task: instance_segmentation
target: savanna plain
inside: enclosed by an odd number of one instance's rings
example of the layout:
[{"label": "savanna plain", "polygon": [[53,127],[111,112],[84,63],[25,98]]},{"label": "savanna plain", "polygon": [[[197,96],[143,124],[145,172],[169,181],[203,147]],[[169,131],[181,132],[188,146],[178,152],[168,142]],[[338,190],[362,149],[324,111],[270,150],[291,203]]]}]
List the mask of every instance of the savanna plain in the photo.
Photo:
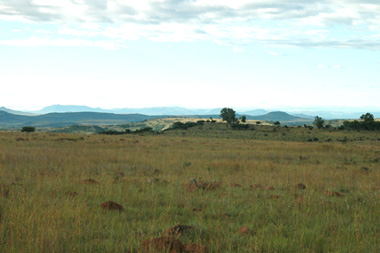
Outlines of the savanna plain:
[{"label": "savanna plain", "polygon": [[[166,131],[160,134],[152,133],[118,135],[0,132],[0,252],[149,252],[142,245],[153,238],[172,237],[184,244],[196,245],[187,252],[217,252],[380,252],[380,136],[377,132],[301,128],[293,127],[256,126],[249,130],[234,130],[218,123],[185,130]],[[109,210],[102,204],[111,200],[121,206]],[[183,225],[184,231],[169,230],[177,225]],[[177,252],[167,246],[162,252]]]}]

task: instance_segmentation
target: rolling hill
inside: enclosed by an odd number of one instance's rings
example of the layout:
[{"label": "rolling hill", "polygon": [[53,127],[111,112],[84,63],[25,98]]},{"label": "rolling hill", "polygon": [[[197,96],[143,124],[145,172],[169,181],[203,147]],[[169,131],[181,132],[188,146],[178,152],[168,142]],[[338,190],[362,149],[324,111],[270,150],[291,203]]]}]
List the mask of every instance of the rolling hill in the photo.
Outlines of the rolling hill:
[{"label": "rolling hill", "polygon": [[262,120],[279,121],[285,121],[298,120],[303,118],[293,116],[285,112],[279,111],[275,111],[277,112],[271,112],[264,115],[247,117],[250,119],[257,120]]}]

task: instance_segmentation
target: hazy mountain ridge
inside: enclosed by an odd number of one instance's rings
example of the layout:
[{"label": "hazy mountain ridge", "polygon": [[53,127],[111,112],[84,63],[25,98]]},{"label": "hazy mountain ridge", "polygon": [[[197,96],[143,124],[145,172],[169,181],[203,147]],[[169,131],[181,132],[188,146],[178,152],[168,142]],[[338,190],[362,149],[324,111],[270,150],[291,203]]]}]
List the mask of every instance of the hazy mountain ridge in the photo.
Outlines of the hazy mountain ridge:
[{"label": "hazy mountain ridge", "polygon": [[[200,118],[207,119],[212,118],[216,119],[219,118],[219,114],[199,115],[185,115],[179,116],[163,115],[157,116],[138,114],[118,114],[110,113],[88,112],[77,112],[51,113],[34,116],[25,116],[12,114],[4,111],[0,111],[0,127],[10,127],[10,128],[26,126],[45,127],[64,127],[72,125],[116,125],[143,121],[152,119],[173,117],[192,118]],[[310,123],[311,120],[295,117],[284,112],[273,112],[260,116],[247,116],[248,119],[267,121],[280,121],[290,125],[305,123]],[[243,116],[238,114],[237,113],[237,117]]]},{"label": "hazy mountain ridge", "polygon": [[[95,112],[104,113],[127,114],[138,114],[160,116],[164,115],[181,116],[204,115],[219,115],[222,108],[204,109],[189,109],[182,107],[160,107],[138,108],[123,108],[109,109],[95,108],[86,106],[68,105],[53,105],[44,108],[38,111],[27,112],[27,113],[42,114],[57,112]],[[279,110],[267,110],[263,109],[245,110],[236,110],[239,115],[254,116],[260,116],[275,111],[283,111],[293,116],[307,119],[311,119],[317,116],[319,116],[325,119],[359,119],[360,116],[368,112],[372,113],[376,118],[380,118],[380,111],[376,111],[366,110],[365,108],[357,109],[347,108],[347,111],[342,111],[343,108],[334,108],[331,110],[312,110],[292,109],[292,110],[284,108]]]},{"label": "hazy mountain ridge", "polygon": [[29,112],[20,111],[16,110],[9,109],[5,107],[0,107],[0,111],[2,111],[10,113],[16,115],[28,116],[32,116],[36,115],[36,114]]},{"label": "hazy mountain ridge", "polygon": [[54,105],[48,106],[42,109],[37,111],[33,111],[33,113],[38,114],[43,114],[57,112],[94,112],[105,113],[126,114],[130,114],[135,113],[133,114],[156,115],[200,115],[219,114],[221,109],[222,108],[210,109],[189,109],[181,107],[160,107],[138,108],[123,108],[109,109],[95,108],[86,106],[68,105]]},{"label": "hazy mountain ridge", "polygon": [[0,127],[20,127],[25,125],[39,127],[61,127],[78,124],[101,125],[111,125],[129,123],[134,122],[138,122],[142,121],[167,116],[150,116],[138,114],[116,114],[108,113],[86,112],[57,113],[50,113],[41,115],[33,116],[26,116],[11,114],[4,111],[0,111]]}]

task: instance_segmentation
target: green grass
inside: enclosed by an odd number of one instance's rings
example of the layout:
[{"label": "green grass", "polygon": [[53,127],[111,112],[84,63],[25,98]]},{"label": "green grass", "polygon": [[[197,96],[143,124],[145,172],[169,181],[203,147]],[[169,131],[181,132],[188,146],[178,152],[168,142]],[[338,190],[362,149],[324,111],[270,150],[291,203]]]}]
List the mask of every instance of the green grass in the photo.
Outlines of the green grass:
[{"label": "green grass", "polygon": [[[8,196],[0,190],[0,252],[56,252],[79,251],[136,252],[141,241],[162,235],[167,228],[177,224],[194,225],[196,230],[180,238],[183,243],[205,244],[211,252],[378,252],[380,243],[380,198],[380,146],[375,133],[317,130],[310,131],[321,141],[308,142],[303,139],[309,131],[303,128],[280,129],[277,133],[267,126],[255,127],[255,131],[233,131],[221,126],[208,130],[206,125],[201,129],[190,129],[186,131],[169,131],[159,135],[134,135],[112,136],[34,133],[29,134],[4,132],[0,133],[0,182],[10,190]],[[221,187],[214,190],[186,191],[185,186],[192,177],[199,181],[220,183]],[[124,213],[105,211],[100,208],[101,203],[111,200],[120,203],[125,209]],[[244,224],[254,232],[250,235],[241,235],[236,232]],[[96,179],[100,184],[89,185],[77,183],[86,178]],[[272,186],[274,190],[250,189],[253,184],[260,184],[266,187]],[[343,197],[334,197],[327,194],[325,190],[343,193]],[[306,185],[306,190],[297,190],[294,186],[300,182]],[[285,132],[288,139],[275,139]],[[349,141],[344,142],[336,141],[345,136]],[[74,198],[66,192],[78,192]],[[326,138],[331,138],[331,142],[322,142]],[[242,187],[232,187],[237,183]],[[193,208],[203,210],[193,212]],[[369,168],[367,173],[362,167]]]}]

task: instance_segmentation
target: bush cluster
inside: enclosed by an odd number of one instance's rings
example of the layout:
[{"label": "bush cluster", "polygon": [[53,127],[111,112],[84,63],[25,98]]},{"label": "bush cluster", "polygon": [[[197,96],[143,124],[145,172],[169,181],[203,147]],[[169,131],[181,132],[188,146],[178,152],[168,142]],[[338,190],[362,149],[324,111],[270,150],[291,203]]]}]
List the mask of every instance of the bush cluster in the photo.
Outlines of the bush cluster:
[{"label": "bush cluster", "polygon": [[344,129],[357,130],[367,130],[372,131],[376,130],[379,131],[380,129],[380,122],[376,122],[373,115],[369,113],[365,113],[367,114],[364,114],[360,117],[361,121],[356,120],[354,121],[344,121],[343,124]]},{"label": "bush cluster", "polygon": [[125,131],[121,131],[111,130],[101,132],[98,134],[111,135],[118,135],[129,134],[140,133],[149,132],[153,132],[153,129],[150,127],[146,127],[144,128],[138,129],[134,131],[129,130],[131,129],[126,129]]}]

